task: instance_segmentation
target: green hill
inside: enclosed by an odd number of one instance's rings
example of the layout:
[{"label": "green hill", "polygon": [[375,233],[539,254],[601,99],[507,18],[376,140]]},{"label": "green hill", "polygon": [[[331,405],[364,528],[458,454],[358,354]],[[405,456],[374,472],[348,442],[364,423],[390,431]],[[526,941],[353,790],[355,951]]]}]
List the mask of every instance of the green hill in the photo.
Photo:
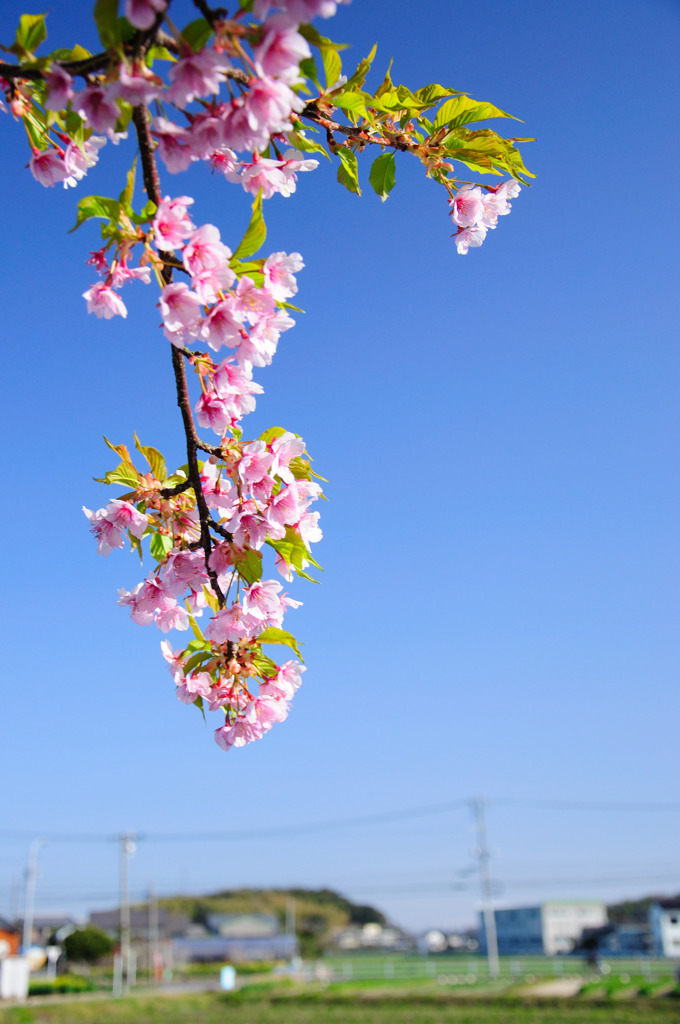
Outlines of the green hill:
[{"label": "green hill", "polygon": [[372,906],[356,904],[331,889],[312,890],[304,889],[234,889],[198,896],[188,896],[180,895],[159,900],[159,905],[169,911],[189,915],[194,922],[204,924],[209,913],[267,913],[277,915],[283,926],[291,897],[294,901],[296,933],[300,941],[302,953],[306,956],[318,955],[332,931],[352,924],[361,925],[368,923],[387,924],[386,919],[382,912]]}]

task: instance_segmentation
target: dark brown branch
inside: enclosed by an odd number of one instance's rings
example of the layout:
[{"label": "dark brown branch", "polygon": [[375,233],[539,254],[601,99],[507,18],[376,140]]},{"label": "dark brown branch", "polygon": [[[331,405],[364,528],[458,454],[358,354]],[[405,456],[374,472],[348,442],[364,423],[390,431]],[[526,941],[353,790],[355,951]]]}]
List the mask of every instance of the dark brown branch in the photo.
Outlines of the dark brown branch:
[{"label": "dark brown branch", "polygon": [[192,486],[190,480],[188,479],[181,483],[169,488],[163,488],[159,491],[162,498],[167,499],[178,495],[186,491]]},{"label": "dark brown branch", "polygon": [[[209,564],[212,545],[210,526],[214,525],[202,489],[197,454],[198,450],[210,450],[200,441],[195,430],[188,391],[183,354],[179,349],[171,345],[171,354],[177,394],[177,401],[182,417],[186,439],[188,470],[188,484],[194,490],[199,517],[201,547],[203,548],[206,571],[220,607],[224,607],[225,599],[216,574]],[[137,135],[145,189],[148,197],[158,206],[161,201],[161,189],[154,153],[154,146],[150,131],[150,117],[147,107],[139,106],[134,108],[133,119]],[[172,253],[159,252],[164,264],[161,275],[166,284],[171,282],[173,270],[170,261],[173,257]]]},{"label": "dark brown branch", "polygon": [[211,528],[231,543],[233,540],[233,535],[228,531],[220,524],[212,520],[210,524]]},{"label": "dark brown branch", "polygon": [[226,19],[227,15],[227,10],[223,8],[219,8],[213,9],[209,7],[205,0],[193,0],[194,5],[213,28],[216,22]]}]

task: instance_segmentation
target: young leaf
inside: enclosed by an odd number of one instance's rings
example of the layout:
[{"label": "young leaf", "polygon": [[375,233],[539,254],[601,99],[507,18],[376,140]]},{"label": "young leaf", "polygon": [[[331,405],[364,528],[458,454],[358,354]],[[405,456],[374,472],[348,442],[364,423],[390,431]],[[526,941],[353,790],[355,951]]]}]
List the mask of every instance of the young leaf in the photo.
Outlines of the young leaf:
[{"label": "young leaf", "polygon": [[288,646],[294,651],[301,661],[303,660],[295,637],[289,632],[277,628],[271,627],[267,629],[256,638],[259,643],[264,644],[275,644]]},{"label": "young leaf", "polygon": [[204,18],[200,18],[191,22],[182,30],[181,34],[183,39],[194,53],[203,49],[207,43],[213,31],[208,21]]},{"label": "young leaf", "polygon": [[250,222],[245,234],[239,245],[233,254],[233,258],[239,260],[246,259],[259,250],[266,238],[266,227],[262,212],[262,189],[252,204],[252,214]]},{"label": "young leaf", "polygon": [[348,80],[346,84],[347,89],[352,87],[362,88],[376,54],[377,50],[377,44],[374,44],[367,58],[363,59],[359,64],[356,71]]},{"label": "young leaf", "polygon": [[259,440],[264,441],[266,444],[286,433],[285,428],[276,426],[270,428],[259,436]]},{"label": "young leaf", "polygon": [[132,165],[126,176],[126,185],[124,189],[121,193],[119,199],[120,204],[124,207],[127,213],[131,209],[131,205],[134,193],[136,170],[137,156],[135,155]]},{"label": "young leaf", "polygon": [[102,46],[108,50],[116,50],[121,48],[121,34],[118,16],[118,0],[97,0],[94,11],[94,16]]},{"label": "young leaf", "polygon": [[22,59],[30,58],[40,45],[47,37],[47,32],[45,22],[45,14],[35,15],[24,14],[20,18],[20,23],[16,33],[15,43],[8,49]]},{"label": "young leaf", "polygon": [[321,53],[326,79],[326,88],[328,89],[336,83],[342,72],[342,62],[337,50],[328,46],[322,46]]},{"label": "young leaf", "polygon": [[477,101],[465,95],[461,95],[446,101],[437,111],[434,121],[435,130],[447,125],[451,128],[458,127],[468,123],[484,120],[495,117],[513,117],[490,103]]},{"label": "young leaf", "polygon": [[158,562],[162,562],[173,547],[173,541],[171,537],[165,534],[155,532],[151,538],[150,543],[150,552],[152,557]]},{"label": "young leaf", "polygon": [[118,483],[137,488],[140,478],[139,474],[132,463],[124,460],[114,470],[107,472],[103,478],[94,478],[97,482],[101,482],[109,485],[114,483]]},{"label": "young leaf", "polygon": [[366,106],[364,98],[361,93],[348,91],[333,95],[332,100],[335,105],[348,112],[353,121],[357,121],[357,116],[366,117]]},{"label": "young leaf", "polygon": [[159,481],[164,482],[167,476],[167,470],[165,460],[162,454],[156,448],[141,445],[136,433],[134,433],[135,447],[143,454],[151,469],[154,475]]},{"label": "young leaf", "polygon": [[236,568],[239,574],[249,585],[262,578],[262,556],[260,552],[250,549],[241,554],[235,549],[234,551]]},{"label": "young leaf", "polygon": [[394,152],[390,151],[384,153],[373,162],[369,176],[369,181],[375,191],[384,203],[395,183],[395,157]]},{"label": "young leaf", "polygon": [[101,218],[109,221],[114,224],[117,224],[120,214],[120,202],[111,198],[98,196],[87,196],[80,200],[78,207],[77,221],[73,228],[71,228],[69,233],[74,231],[81,226],[82,223],[91,218]]},{"label": "young leaf", "polygon": [[357,157],[349,148],[341,147],[337,150],[337,154],[341,161],[337,174],[337,178],[338,182],[344,185],[348,190],[361,196],[361,189],[359,185]]},{"label": "young leaf", "polygon": [[432,84],[417,90],[414,95],[417,99],[423,102],[427,102],[429,106],[432,106],[441,99],[458,94],[457,90],[449,89],[438,84]]}]

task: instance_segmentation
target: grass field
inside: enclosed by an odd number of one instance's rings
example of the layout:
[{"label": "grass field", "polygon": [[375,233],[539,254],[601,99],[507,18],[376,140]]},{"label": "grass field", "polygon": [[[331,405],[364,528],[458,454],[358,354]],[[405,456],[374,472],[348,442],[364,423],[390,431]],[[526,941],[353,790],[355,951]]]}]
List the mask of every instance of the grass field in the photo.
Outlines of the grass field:
[{"label": "grass field", "polygon": [[193,995],[135,997],[122,1000],[88,1000],[10,1007],[0,1010],[0,1024],[672,1024],[680,1016],[680,1000],[673,998],[620,1000],[612,997],[596,1000],[594,996],[560,1000],[498,995],[444,990],[422,985],[415,989],[377,987],[332,986],[323,990],[276,987],[268,990],[257,986],[227,995],[208,993]]}]

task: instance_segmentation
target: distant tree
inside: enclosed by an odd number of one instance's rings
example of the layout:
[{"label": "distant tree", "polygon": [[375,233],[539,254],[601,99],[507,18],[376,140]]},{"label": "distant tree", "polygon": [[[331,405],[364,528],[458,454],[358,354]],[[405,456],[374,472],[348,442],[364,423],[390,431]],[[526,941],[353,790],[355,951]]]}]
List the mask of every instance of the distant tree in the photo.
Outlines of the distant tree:
[{"label": "distant tree", "polygon": [[84,928],[76,930],[64,939],[63,945],[66,956],[69,961],[94,964],[113,951],[113,943],[107,934],[95,927],[88,926]]}]

